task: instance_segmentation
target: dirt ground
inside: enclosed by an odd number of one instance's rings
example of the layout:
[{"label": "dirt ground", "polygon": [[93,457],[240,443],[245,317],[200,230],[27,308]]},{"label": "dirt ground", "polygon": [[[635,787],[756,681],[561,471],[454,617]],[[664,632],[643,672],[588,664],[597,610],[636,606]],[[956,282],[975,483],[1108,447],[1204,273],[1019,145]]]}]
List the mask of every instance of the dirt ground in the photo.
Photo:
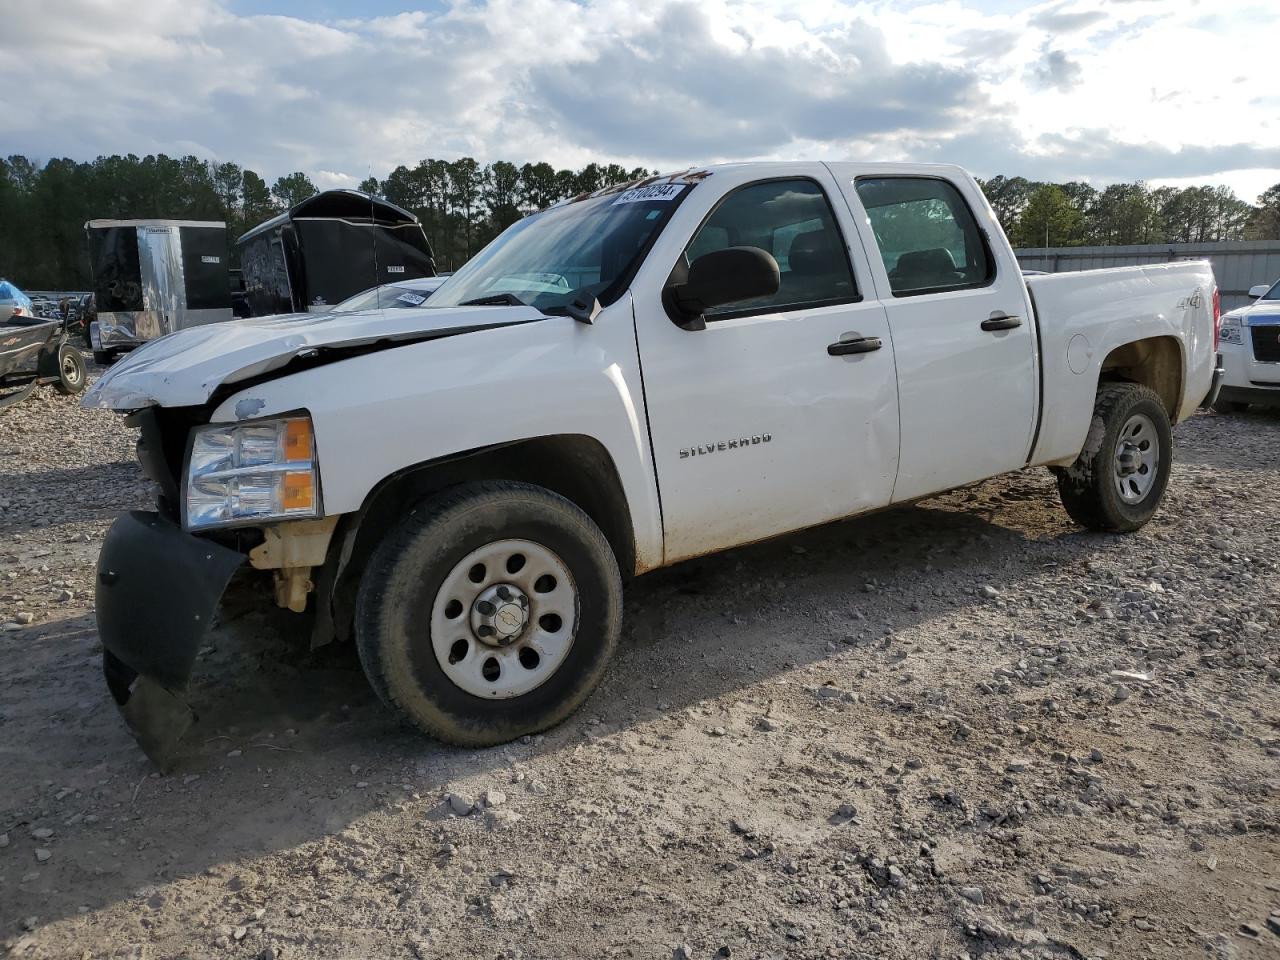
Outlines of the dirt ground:
[{"label": "dirt ground", "polygon": [[631,584],[621,653],[588,707],[558,729],[502,748],[473,752],[443,747],[403,729],[371,693],[350,650],[307,653],[302,633],[252,585],[233,586],[200,661],[192,697],[201,717],[177,772],[159,777],[131,741],[103,685],[92,608],[95,556],[115,512],[150,500],[132,456],[133,434],[117,420],[46,391],[0,416],[0,947],[13,957],[556,958],[1012,958],[1275,957],[1280,955],[1280,550],[1280,413],[1197,416],[1177,429],[1178,457],[1165,509],[1137,536],[1099,536],[1071,526],[1044,471],[1013,475],[918,504],[682,565]]}]

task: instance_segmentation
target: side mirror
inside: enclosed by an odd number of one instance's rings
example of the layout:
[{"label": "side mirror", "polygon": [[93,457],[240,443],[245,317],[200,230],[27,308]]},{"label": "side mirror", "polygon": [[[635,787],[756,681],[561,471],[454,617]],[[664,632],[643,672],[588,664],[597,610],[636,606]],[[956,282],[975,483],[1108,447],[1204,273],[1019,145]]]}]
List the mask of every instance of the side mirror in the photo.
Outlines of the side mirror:
[{"label": "side mirror", "polygon": [[1271,285],[1267,284],[1260,284],[1249,287],[1248,296],[1252,299],[1258,299],[1267,294],[1267,292],[1271,289]]},{"label": "side mirror", "polygon": [[777,292],[780,282],[779,266],[773,256],[758,247],[743,246],[716,250],[699,257],[689,266],[687,280],[672,286],[673,299],[681,311],[688,316],[700,318],[707,310],[726,304],[771,295]]}]

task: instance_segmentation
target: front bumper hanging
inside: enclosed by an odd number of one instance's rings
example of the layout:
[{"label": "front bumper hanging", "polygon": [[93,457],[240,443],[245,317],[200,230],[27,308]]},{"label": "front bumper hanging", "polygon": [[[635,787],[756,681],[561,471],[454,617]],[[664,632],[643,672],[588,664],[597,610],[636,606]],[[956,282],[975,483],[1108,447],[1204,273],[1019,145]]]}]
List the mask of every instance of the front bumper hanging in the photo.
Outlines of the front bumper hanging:
[{"label": "front bumper hanging", "polygon": [[142,750],[164,770],[175,760],[177,744],[195,719],[184,697],[201,641],[210,625],[218,603],[233,574],[246,559],[243,554],[188,533],[155,512],[132,511],[115,520],[105,539],[97,567],[96,606],[98,633],[104,648],[104,671],[110,691]]}]

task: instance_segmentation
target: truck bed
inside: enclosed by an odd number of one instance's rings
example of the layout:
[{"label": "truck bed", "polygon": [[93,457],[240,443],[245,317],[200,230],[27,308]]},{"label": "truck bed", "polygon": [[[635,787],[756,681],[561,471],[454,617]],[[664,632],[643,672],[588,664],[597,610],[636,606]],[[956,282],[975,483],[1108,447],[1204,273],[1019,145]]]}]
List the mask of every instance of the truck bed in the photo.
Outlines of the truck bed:
[{"label": "truck bed", "polygon": [[[1170,418],[1176,422],[1192,414],[1212,381],[1215,282],[1209,261],[1185,261],[1176,263],[1099,269],[1026,278],[1035,311],[1041,382],[1041,420],[1029,462],[1036,464],[1070,463],[1081,450],[1089,427],[1100,372],[1129,357],[1118,353],[1121,349],[1143,354],[1142,362],[1163,364],[1171,384]],[[1136,340],[1159,341],[1137,350],[1123,346]]]}]

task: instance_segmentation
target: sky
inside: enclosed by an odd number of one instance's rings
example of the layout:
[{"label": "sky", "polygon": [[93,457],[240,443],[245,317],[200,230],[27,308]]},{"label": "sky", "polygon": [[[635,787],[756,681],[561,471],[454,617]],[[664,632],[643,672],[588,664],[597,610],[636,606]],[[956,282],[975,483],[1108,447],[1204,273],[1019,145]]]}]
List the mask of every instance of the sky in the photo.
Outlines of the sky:
[{"label": "sky", "polygon": [[0,0],[6,54],[0,61],[0,155],[86,159],[109,153],[165,153],[237,161],[269,178],[303,170],[321,187],[351,185],[427,157],[549,162],[565,168],[596,161],[669,170],[726,159],[918,160],[960,163],[979,176],[1022,175],[1032,179],[1227,184],[1248,201],[1280,179],[1280,86],[1274,70],[1280,3],[1245,0],[945,0],[941,2],[843,2],[816,0],[432,0]]}]

